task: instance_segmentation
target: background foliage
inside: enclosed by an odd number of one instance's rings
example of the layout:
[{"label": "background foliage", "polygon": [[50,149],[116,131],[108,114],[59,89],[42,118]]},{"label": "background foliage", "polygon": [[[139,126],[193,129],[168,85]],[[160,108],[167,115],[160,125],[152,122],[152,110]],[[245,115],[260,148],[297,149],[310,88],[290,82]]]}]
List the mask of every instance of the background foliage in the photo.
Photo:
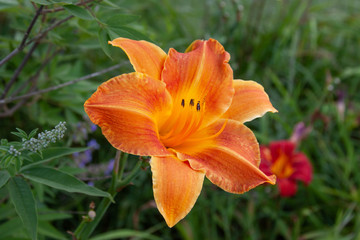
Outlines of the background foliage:
[{"label": "background foliage", "polygon": [[[140,171],[120,192],[95,231],[92,239],[318,239],[341,240],[360,239],[360,172],[360,94],[360,2],[356,0],[259,0],[141,1],[16,0],[0,0],[0,137],[9,140],[1,143],[0,192],[0,239],[56,239],[68,239],[91,208],[89,204],[93,201],[96,209],[110,184],[108,168],[116,152],[87,119],[83,109],[83,103],[101,83],[115,75],[133,71],[124,53],[119,49],[108,46],[106,41],[118,36],[152,41],[167,51],[171,47],[183,52],[194,39],[216,38],[230,54],[235,78],[255,80],[264,86],[274,106],[279,110],[279,114],[269,114],[246,125],[253,129],[261,144],[290,137],[296,123],[303,122],[312,129],[308,137],[297,147],[311,159],[314,171],[314,179],[308,187],[300,185],[297,195],[291,198],[280,198],[275,186],[262,186],[242,195],[233,195],[216,188],[207,181],[195,206],[189,215],[171,230],[166,226],[153,201],[150,170],[145,160]],[[36,128],[41,132],[51,129],[61,121],[66,121],[67,131],[64,138],[36,153],[26,150],[17,158],[7,158],[10,145],[21,146],[21,138],[10,133],[19,128],[29,133]],[[81,184],[72,192],[66,184],[59,188],[59,181],[49,185],[49,179],[39,180],[44,175],[32,164],[38,162],[49,171],[54,171],[69,181],[80,180],[96,187],[79,193],[79,189],[90,189]],[[128,175],[138,162],[138,157],[130,155],[123,175]],[[33,225],[33,210],[37,212],[37,226]],[[34,16],[38,16],[29,32]],[[27,199],[25,207],[22,195]],[[14,52],[13,58],[6,58]],[[6,158],[9,165],[3,165]]]}]

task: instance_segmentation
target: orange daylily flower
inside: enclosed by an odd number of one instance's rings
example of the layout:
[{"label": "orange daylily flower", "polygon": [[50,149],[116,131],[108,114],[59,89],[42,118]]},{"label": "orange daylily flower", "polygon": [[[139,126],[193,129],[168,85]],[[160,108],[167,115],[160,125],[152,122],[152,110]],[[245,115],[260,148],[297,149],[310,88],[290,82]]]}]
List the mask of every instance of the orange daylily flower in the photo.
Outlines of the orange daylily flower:
[{"label": "orange daylily flower", "polygon": [[243,123],[261,116],[267,112],[276,112],[262,86],[253,81],[233,80],[233,71],[228,63],[230,56],[219,42],[213,39],[205,41],[199,40],[192,43],[184,54],[172,49],[166,54],[163,50],[152,43],[122,38],[118,38],[108,43],[123,49],[129,58],[136,72],[117,76],[100,85],[96,92],[85,102],[85,110],[92,122],[100,126],[104,135],[115,148],[131,154],[152,156],[150,164],[153,175],[153,185],[154,197],[158,208],[170,228],[188,214],[200,194],[205,176],[212,182],[224,190],[233,193],[243,193],[264,182],[275,184],[275,176],[268,176],[259,169],[260,159],[259,145],[253,133]]}]

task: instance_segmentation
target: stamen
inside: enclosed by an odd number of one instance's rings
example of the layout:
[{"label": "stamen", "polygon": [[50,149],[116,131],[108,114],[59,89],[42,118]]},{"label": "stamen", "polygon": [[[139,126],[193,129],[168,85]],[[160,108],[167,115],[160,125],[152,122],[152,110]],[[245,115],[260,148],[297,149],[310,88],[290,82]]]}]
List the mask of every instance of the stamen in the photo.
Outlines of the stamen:
[{"label": "stamen", "polygon": [[[203,121],[205,106],[205,102],[197,101],[196,108],[191,108],[195,106],[195,98],[191,98],[190,101],[185,98],[181,100],[181,108],[178,107],[174,109],[169,121],[165,124],[160,133],[160,138],[163,143],[166,147],[175,147],[182,144],[184,141],[188,141],[187,139],[201,127]],[[185,101],[189,101],[189,105],[185,106]]]},{"label": "stamen", "polygon": [[190,102],[190,106],[193,107],[194,105],[194,99],[191,99]]},{"label": "stamen", "polygon": [[198,101],[197,104],[197,111],[200,111],[200,101]]}]

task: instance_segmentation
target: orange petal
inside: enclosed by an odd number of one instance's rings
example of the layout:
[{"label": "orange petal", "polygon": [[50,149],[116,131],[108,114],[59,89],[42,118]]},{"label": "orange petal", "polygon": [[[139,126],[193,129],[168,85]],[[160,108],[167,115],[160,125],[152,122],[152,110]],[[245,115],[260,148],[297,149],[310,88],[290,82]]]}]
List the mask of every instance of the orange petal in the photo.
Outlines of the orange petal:
[{"label": "orange petal", "polygon": [[225,114],[226,117],[232,119],[242,122],[250,121],[255,118],[263,116],[267,111],[274,112],[278,112],[272,105],[270,101],[268,96],[261,85],[253,81],[235,80],[234,83],[235,92],[232,103],[229,109]]},{"label": "orange petal", "polygon": [[195,41],[189,48],[187,53],[178,53],[175,49],[170,49],[169,53],[164,65],[164,69],[162,75],[162,80],[167,84],[167,88],[173,98],[173,104],[178,108],[174,108],[174,112],[178,112],[183,105],[193,105],[199,103],[199,107],[205,110],[206,114],[204,116],[203,123],[205,126],[219,118],[230,106],[234,92],[233,85],[232,69],[228,63],[230,56],[224,49],[222,45],[214,39],[206,41]]},{"label": "orange petal", "polygon": [[150,163],[152,172],[154,197],[158,208],[160,212],[164,217],[166,222],[169,227],[173,226],[187,215],[194,205],[201,191],[204,178],[204,172],[196,171],[189,167],[188,162],[181,161],[175,157],[152,157]]},{"label": "orange petal", "polygon": [[154,44],[146,41],[139,41],[123,38],[118,38],[108,43],[118,47],[124,50],[133,66],[136,72],[144,73],[155,79],[161,80],[161,73],[163,68],[164,62],[167,56],[167,54],[160,48]]},{"label": "orange petal", "polygon": [[100,85],[96,92],[85,102],[84,107],[92,122],[100,126],[104,135],[111,144],[116,148],[129,153],[139,155],[152,155],[163,156],[170,155],[159,139],[157,127],[160,122],[167,118],[170,113],[171,105],[171,97],[165,88],[165,84],[140,73],[132,73],[130,74],[125,74],[115,77]]},{"label": "orange petal", "polygon": [[[219,135],[210,140],[195,142],[191,144],[189,142],[175,149],[180,160],[188,160],[192,168],[196,170],[201,170],[205,171],[207,178],[215,184],[226,191],[234,193],[242,193],[251,189],[258,185],[267,182],[275,185],[275,176],[268,176],[261,171],[258,166],[260,161],[259,146],[255,137],[251,130],[239,122],[232,120],[227,121],[222,119],[213,124],[206,129],[201,130],[204,133],[197,133],[200,135],[206,135],[210,136],[221,131]],[[224,124],[226,124],[222,132],[221,130]]]}]

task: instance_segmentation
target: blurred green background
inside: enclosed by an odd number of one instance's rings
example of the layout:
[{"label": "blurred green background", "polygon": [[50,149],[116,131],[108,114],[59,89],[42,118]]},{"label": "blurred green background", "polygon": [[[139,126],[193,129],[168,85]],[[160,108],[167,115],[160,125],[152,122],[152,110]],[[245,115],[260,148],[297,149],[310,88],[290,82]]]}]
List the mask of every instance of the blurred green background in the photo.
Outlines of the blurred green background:
[{"label": "blurred green background", "polygon": [[[75,156],[64,157],[51,164],[71,173],[103,190],[108,188],[109,178],[95,178],[103,175],[109,162],[115,155],[115,151],[101,134],[100,129],[93,131],[83,109],[83,104],[101,83],[114,76],[134,71],[121,49],[108,46],[106,41],[120,36],[151,41],[166,51],[172,47],[182,53],[193,40],[216,38],[231,55],[230,63],[234,71],[234,78],[254,80],[263,85],[278,113],[266,115],[247,124],[255,133],[261,145],[290,137],[296,123],[303,122],[312,129],[309,135],[298,147],[312,162],[314,174],[313,180],[308,187],[300,184],[296,196],[289,198],[280,198],[276,186],[261,186],[242,195],[235,195],[225,192],[206,181],[201,194],[190,214],[173,228],[169,229],[154,204],[152,193],[151,174],[149,167],[145,167],[130,184],[119,193],[94,235],[122,229],[114,239],[126,238],[133,239],[314,239],[343,240],[360,239],[360,93],[360,0],[206,0],[92,1],[0,0],[0,61],[19,46],[37,10],[43,8],[28,38],[28,44],[12,58],[0,67],[0,138],[15,139],[10,133],[17,127],[28,132],[35,128],[50,129],[60,121],[67,121],[68,132],[60,146],[84,147],[93,138],[101,147],[91,152],[91,159],[80,169],[74,162]],[[91,201],[98,203],[101,199],[77,194],[72,194],[32,185],[39,211],[39,239],[70,239],[69,231],[74,231]],[[26,239],[26,235],[16,222],[16,215],[5,188],[0,190],[0,239]],[[35,92],[57,86],[115,65],[123,64],[114,70],[55,90],[42,93]],[[138,157],[131,155],[124,174],[133,168]],[[84,11],[64,9],[64,4],[78,4]],[[34,92],[31,97],[15,98]]]}]

